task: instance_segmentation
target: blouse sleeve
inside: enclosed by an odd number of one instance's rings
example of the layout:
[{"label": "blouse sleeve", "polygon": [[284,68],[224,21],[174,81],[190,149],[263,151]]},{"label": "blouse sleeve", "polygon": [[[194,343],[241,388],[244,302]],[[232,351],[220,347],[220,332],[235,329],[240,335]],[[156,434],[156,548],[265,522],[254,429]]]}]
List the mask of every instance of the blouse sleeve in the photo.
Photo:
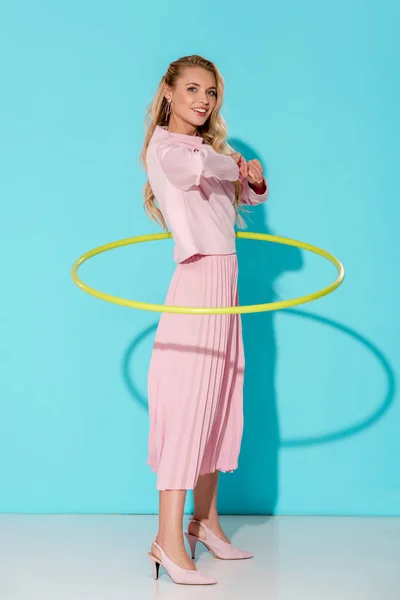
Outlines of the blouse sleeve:
[{"label": "blouse sleeve", "polygon": [[242,199],[243,204],[255,205],[260,204],[266,201],[268,197],[269,193],[269,188],[267,180],[264,177],[264,183],[265,191],[262,193],[256,193],[250,186],[246,177],[239,176],[243,186]]},{"label": "blouse sleeve", "polygon": [[220,180],[236,181],[239,177],[239,169],[234,159],[228,155],[217,153],[210,145],[195,147],[170,144],[161,144],[157,147],[156,154],[164,173],[174,186],[182,190],[187,190],[193,186],[199,185],[201,177],[209,178],[214,177]]}]

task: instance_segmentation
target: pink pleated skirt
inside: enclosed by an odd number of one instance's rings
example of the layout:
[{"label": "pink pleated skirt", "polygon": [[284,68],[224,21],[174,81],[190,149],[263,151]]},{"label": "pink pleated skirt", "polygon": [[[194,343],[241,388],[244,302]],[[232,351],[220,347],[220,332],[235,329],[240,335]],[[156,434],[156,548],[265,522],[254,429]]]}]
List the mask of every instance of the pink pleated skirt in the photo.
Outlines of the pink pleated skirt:
[{"label": "pink pleated skirt", "polygon": [[[157,474],[157,489],[194,489],[199,475],[211,473],[217,470],[231,472],[237,469],[243,429],[243,408],[244,354],[240,314],[212,315],[193,315],[162,313],[157,330],[148,373],[148,395],[149,417],[148,456],[147,462]],[[197,255],[177,265],[168,290],[165,304],[186,306],[215,307],[238,305],[238,263],[236,254],[223,255]]]}]

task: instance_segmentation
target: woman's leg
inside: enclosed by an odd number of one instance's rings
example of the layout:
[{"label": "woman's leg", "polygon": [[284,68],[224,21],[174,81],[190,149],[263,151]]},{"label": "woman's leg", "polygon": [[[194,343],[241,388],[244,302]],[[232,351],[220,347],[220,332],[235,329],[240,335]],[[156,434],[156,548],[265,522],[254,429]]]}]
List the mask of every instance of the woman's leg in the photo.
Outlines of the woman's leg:
[{"label": "woman's leg", "polygon": [[[183,513],[186,495],[186,489],[182,490],[160,490],[159,495],[159,528],[156,539],[157,543],[161,546],[169,558],[179,566],[186,569],[196,570],[196,567],[188,555],[184,544],[183,533]],[[152,552],[157,558],[161,558],[158,548],[152,545]]]},{"label": "woman's leg", "polygon": [[[203,521],[216,535],[224,541],[231,542],[224,533],[220,526],[217,510],[217,500],[218,478],[219,472],[218,470],[213,473],[199,476],[194,491],[194,511],[193,518],[199,521]],[[205,538],[203,528],[198,524],[190,522],[188,532],[203,539]]]}]

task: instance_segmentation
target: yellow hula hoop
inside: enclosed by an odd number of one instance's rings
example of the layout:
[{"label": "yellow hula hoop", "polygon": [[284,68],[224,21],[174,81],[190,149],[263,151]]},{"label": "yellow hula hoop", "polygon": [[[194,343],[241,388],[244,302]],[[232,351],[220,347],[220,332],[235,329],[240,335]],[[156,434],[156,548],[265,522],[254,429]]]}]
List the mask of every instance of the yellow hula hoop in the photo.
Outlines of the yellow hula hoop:
[{"label": "yellow hula hoop", "polygon": [[291,299],[262,304],[222,307],[200,307],[172,306],[135,301],[112,295],[95,289],[84,283],[78,276],[78,268],[86,261],[96,255],[120,247],[143,242],[161,240],[172,238],[171,232],[156,234],[151,234],[127,238],[102,245],[85,253],[74,262],[71,271],[71,276],[76,285],[86,292],[105,301],[137,309],[158,312],[185,314],[232,314],[262,312],[282,309],[306,303],[327,295],[332,292],[344,281],[344,268],[341,262],[333,255],[322,249],[307,243],[280,236],[248,232],[236,232],[236,237],[240,238],[275,242],[305,249],[320,255],[327,259],[336,266],[338,273],[336,280],[325,288],[310,294]]}]

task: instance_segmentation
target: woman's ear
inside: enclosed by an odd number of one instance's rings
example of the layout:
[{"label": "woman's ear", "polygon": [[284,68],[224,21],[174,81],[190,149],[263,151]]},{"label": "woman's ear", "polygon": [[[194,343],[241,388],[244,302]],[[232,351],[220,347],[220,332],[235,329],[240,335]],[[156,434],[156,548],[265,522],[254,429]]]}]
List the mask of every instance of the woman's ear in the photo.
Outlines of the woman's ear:
[{"label": "woman's ear", "polygon": [[170,102],[171,100],[171,91],[169,87],[170,86],[165,85],[164,88],[164,96],[166,100]]}]

